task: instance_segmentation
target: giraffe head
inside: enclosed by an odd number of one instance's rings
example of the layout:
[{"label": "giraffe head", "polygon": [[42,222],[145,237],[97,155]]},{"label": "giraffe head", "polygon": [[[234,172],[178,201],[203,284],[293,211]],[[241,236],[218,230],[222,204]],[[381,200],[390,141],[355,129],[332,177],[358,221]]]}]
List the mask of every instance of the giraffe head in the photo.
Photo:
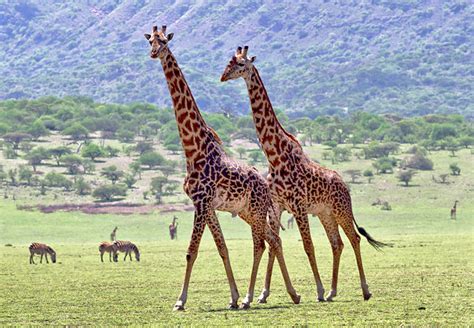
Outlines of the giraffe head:
[{"label": "giraffe head", "polygon": [[249,76],[253,68],[253,63],[257,57],[254,56],[250,58],[247,55],[248,50],[248,46],[243,47],[238,47],[236,52],[229,62],[223,73],[221,77],[221,82],[227,81],[241,77],[245,78]]},{"label": "giraffe head", "polygon": [[174,34],[172,33],[166,35],[166,25],[163,25],[160,31],[157,26],[153,26],[152,30],[152,34],[144,34],[146,39],[149,41],[151,48],[150,57],[153,59],[160,58],[160,59],[164,57],[165,50],[168,49],[168,42],[172,40]]}]

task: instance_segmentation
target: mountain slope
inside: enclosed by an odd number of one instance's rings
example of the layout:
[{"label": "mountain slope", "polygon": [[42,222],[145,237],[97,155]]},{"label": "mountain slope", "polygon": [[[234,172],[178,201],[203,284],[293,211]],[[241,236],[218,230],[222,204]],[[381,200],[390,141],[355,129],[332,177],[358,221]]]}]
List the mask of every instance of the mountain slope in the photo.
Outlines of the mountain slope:
[{"label": "mountain slope", "polygon": [[291,112],[303,112],[311,117],[320,113],[341,113],[357,110],[405,114],[449,113],[457,112],[472,117],[474,110],[474,66],[472,58],[474,5],[469,1],[435,1],[389,0],[355,1],[313,1],[305,3],[289,1],[161,1],[150,4],[144,1],[82,1],[67,5],[45,0],[40,5],[33,1],[22,1],[15,4],[0,4],[0,73],[3,77],[0,86],[0,98],[38,97],[44,95],[88,95],[98,101],[121,102],[148,101],[165,107],[171,104],[159,62],[155,62],[148,58],[149,47],[143,36],[155,24],[166,24],[175,37],[170,44],[202,109],[212,111],[248,112],[249,107],[244,82],[218,83],[221,73],[237,45],[250,45],[250,53],[257,56],[257,65],[275,106]]}]

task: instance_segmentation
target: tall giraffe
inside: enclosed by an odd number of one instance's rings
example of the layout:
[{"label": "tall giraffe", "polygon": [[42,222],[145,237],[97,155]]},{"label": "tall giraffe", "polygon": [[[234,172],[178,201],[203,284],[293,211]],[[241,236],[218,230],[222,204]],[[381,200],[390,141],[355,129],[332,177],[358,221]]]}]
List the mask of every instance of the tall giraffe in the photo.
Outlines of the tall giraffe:
[{"label": "tall giraffe", "polygon": [[[272,203],[269,189],[264,178],[253,168],[238,163],[227,156],[216,133],[205,123],[184,77],[168,45],[174,34],[166,34],[166,25],[159,30],[155,25],[151,34],[144,34],[151,46],[151,58],[160,59],[172,100],[179,133],[186,159],[187,175],[184,182],[184,190],[193,202],[195,209],[194,226],[186,257],[187,265],[182,290],[174,308],[176,310],[184,310],[192,268],[197,257],[200,240],[207,223],[224,264],[231,292],[229,308],[236,308],[239,295],[232,271],[227,248],[215,211],[218,210],[236,213],[251,226],[254,249],[254,257],[250,282],[248,292],[241,305],[242,308],[248,308],[252,302],[258,266],[265,248],[264,240],[269,243],[271,252],[275,253],[279,262],[288,292],[294,303],[299,303],[300,297],[293,288],[288,274],[283,255],[281,241],[278,235],[279,221]],[[267,224],[267,213],[270,217]]]},{"label": "tall giraffe", "polygon": [[451,219],[455,220],[456,218],[457,207],[457,203],[460,201],[456,200],[454,203],[453,207],[451,209]]},{"label": "tall giraffe", "polygon": [[[308,219],[308,214],[314,214],[318,216],[328,236],[333,251],[333,273],[331,290],[326,299],[330,301],[337,295],[337,286],[339,263],[343,245],[339,232],[340,225],[350,241],[355,253],[357,262],[364,299],[368,300],[371,296],[365,277],[360,250],[360,238],[354,226],[376,248],[388,245],[375,240],[362,228],[358,227],[353,215],[349,190],[340,175],[336,172],[323,167],[312,161],[303,151],[302,147],[295,137],[284,129],[278,120],[273,109],[265,88],[257,70],[253,64],[255,57],[247,57],[248,47],[243,48],[239,47],[224,71],[220,81],[225,81],[242,77],[245,81],[248,89],[254,122],[258,137],[269,163],[269,173],[267,177],[273,200],[279,208],[279,216],[284,209],[294,215],[303,241],[305,251],[308,257],[317,287],[318,301],[324,301],[324,289],[318,271]],[[258,301],[264,303],[269,295],[271,271],[274,259],[270,254],[265,285]]]}]

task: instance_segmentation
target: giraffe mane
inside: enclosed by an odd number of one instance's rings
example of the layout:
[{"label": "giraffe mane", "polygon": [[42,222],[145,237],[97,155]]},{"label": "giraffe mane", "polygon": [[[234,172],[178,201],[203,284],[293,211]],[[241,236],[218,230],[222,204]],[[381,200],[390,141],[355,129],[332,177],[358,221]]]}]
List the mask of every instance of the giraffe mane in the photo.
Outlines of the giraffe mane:
[{"label": "giraffe mane", "polygon": [[223,145],[223,143],[219,136],[218,135],[215,131],[215,130],[208,126],[209,131],[211,132],[213,136],[216,140],[219,143],[217,144]]}]

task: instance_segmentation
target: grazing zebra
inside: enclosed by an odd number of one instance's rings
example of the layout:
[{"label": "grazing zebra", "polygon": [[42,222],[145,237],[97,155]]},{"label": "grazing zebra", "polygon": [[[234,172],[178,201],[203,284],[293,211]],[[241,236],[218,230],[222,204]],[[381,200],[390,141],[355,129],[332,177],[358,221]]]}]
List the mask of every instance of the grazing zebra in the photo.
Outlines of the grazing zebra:
[{"label": "grazing zebra", "polygon": [[46,263],[50,264],[49,263],[47,254],[48,255],[49,254],[53,263],[56,263],[56,252],[49,246],[45,244],[33,242],[29,247],[30,255],[30,264],[35,264],[34,260],[33,259],[34,254],[42,255],[41,256],[40,263],[42,263],[43,255],[44,255],[46,259]]},{"label": "grazing zebra", "polygon": [[135,254],[136,261],[140,261],[140,254],[137,246],[129,241],[115,241],[114,244],[116,248],[116,253],[115,257],[118,258],[118,256],[117,252],[125,252],[124,262],[126,259],[128,255],[129,257],[131,262],[132,260],[131,254],[132,250]]},{"label": "grazing zebra", "polygon": [[103,242],[99,245],[100,258],[101,256],[101,261],[104,262],[103,257],[103,256],[105,252],[109,253],[109,261],[111,262],[113,256],[113,261],[116,262],[117,262],[117,253],[115,243]]}]

